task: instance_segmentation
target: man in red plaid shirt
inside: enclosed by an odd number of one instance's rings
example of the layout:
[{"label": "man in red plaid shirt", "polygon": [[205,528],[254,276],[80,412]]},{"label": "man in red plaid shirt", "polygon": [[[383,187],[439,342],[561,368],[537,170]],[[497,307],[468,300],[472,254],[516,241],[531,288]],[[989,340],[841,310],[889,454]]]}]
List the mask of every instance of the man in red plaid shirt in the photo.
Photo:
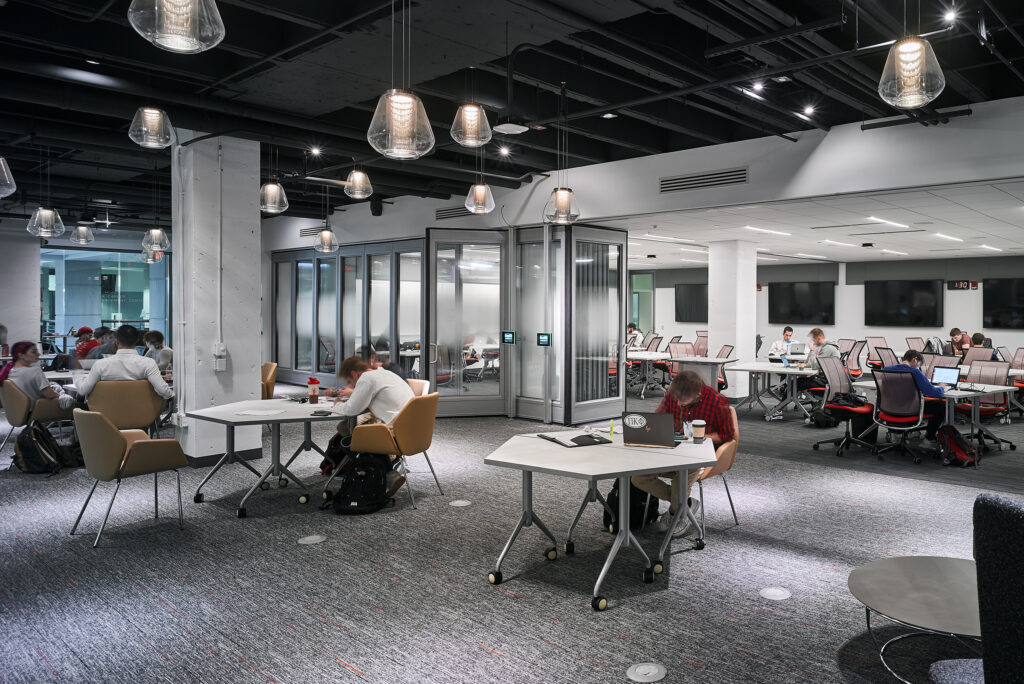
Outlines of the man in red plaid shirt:
[{"label": "man in red plaid shirt", "polygon": [[[682,371],[675,376],[657,410],[658,413],[669,413],[673,415],[675,432],[683,433],[684,423],[702,419],[706,422],[705,437],[711,439],[716,449],[722,444],[733,440],[736,436],[727,398],[715,390],[705,386],[699,375],[692,371]],[[635,486],[653,496],[670,501],[670,510],[659,519],[658,528],[662,531],[666,531],[675,512],[675,502],[679,500],[677,494],[678,484],[676,471],[657,474],[635,476],[630,479]],[[700,473],[700,469],[691,469],[687,475],[686,496],[690,507],[697,513],[698,502],[689,498],[690,490]],[[677,527],[676,535],[684,535],[690,524],[688,518],[684,518]],[[670,486],[661,479],[666,478],[672,482]]]}]

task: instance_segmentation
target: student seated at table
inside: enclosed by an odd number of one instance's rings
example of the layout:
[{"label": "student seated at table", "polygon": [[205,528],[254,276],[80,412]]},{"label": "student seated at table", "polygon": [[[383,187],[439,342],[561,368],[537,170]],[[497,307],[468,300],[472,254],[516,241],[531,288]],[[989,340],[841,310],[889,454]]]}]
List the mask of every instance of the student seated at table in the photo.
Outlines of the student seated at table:
[{"label": "student seated at table", "polygon": [[[729,408],[729,400],[717,391],[705,385],[699,375],[695,371],[685,370],[677,373],[656,412],[673,414],[674,428],[677,433],[683,432],[685,423],[700,419],[706,422],[705,436],[711,440],[716,449],[722,444],[735,438],[734,428]],[[657,498],[669,501],[670,509],[658,520],[658,530],[666,532],[675,512],[679,484],[676,471],[657,474],[635,476],[630,479],[635,486]],[[700,472],[700,468],[688,471],[685,494],[687,504],[696,515],[699,510],[699,501],[689,498],[690,491]],[[674,534],[678,536],[686,533],[690,524],[688,518],[682,518]],[[666,484],[662,478],[670,480],[670,484]]]},{"label": "student seated at table", "polygon": [[[822,328],[813,328],[809,334],[809,341],[810,351],[806,363],[798,363],[798,366],[820,371],[820,367],[817,358],[839,358],[840,354],[837,344],[828,341]],[[798,378],[798,389],[802,390],[812,387],[824,387],[826,382],[824,376],[819,373],[819,375],[805,378]]]},{"label": "student seated at table", "polygon": [[75,358],[84,360],[92,349],[100,344],[93,336],[93,329],[87,326],[83,326],[77,329],[77,342],[75,346]]},{"label": "student seated at table", "polygon": [[[343,450],[347,451],[352,428],[357,424],[372,422],[391,423],[397,414],[414,395],[408,382],[389,370],[381,367],[373,368],[362,358],[354,356],[343,360],[339,367],[338,375],[348,385],[338,390],[332,411],[353,420],[340,421],[337,430],[346,438],[342,440]],[[390,498],[405,482],[404,475],[391,469],[387,476],[387,494]]]},{"label": "student seated at table", "polygon": [[139,338],[138,330],[132,325],[121,325],[115,333],[116,345],[116,353],[112,356],[100,359],[94,364],[85,380],[78,384],[76,388],[81,397],[87,397],[91,393],[97,382],[106,380],[123,381],[145,379],[149,381],[157,395],[165,399],[173,398],[174,393],[164,380],[155,360],[138,355],[136,348]]},{"label": "student seated at table", "polygon": [[[988,344],[986,344],[986,338],[983,332],[976,332],[971,337],[971,347],[987,347],[991,348],[991,340],[988,340]],[[994,349],[990,360],[1000,360],[997,352]]]},{"label": "student seated at table", "polygon": [[962,354],[964,351],[972,346],[971,341],[971,337],[959,329],[954,327],[950,332],[952,352],[955,354]]},{"label": "student seated at table", "polygon": [[156,363],[159,370],[164,372],[173,362],[173,350],[163,344],[165,339],[162,332],[155,330],[149,330],[143,337],[143,342],[147,349],[144,356],[153,359]]},{"label": "student seated at table", "polygon": [[782,339],[774,341],[769,349],[768,354],[769,357],[777,357],[783,354],[788,354],[792,343],[793,328],[789,326],[786,326],[783,331]]},{"label": "student seated at table", "polygon": [[915,383],[923,396],[935,399],[942,399],[942,401],[929,402],[926,411],[931,414],[927,423],[925,436],[928,441],[936,441],[936,435],[939,429],[945,421],[946,411],[944,396],[946,385],[933,385],[920,369],[924,359],[922,353],[915,350],[907,350],[902,358],[902,363],[885,367],[884,370],[901,371],[912,373]]},{"label": "student seated at table", "polygon": [[87,354],[86,359],[100,359],[107,355],[111,355],[116,354],[118,349],[114,331],[108,327],[102,326],[97,328],[94,334],[94,338],[99,342],[98,346],[94,346]]},{"label": "student seated at table", "polygon": [[6,382],[11,382],[21,390],[33,404],[39,399],[57,399],[61,409],[71,408],[75,402],[75,396],[66,393],[58,384],[48,381],[39,363],[40,352],[36,344],[30,341],[15,342],[11,349],[12,360],[6,363],[0,371],[0,387]]}]

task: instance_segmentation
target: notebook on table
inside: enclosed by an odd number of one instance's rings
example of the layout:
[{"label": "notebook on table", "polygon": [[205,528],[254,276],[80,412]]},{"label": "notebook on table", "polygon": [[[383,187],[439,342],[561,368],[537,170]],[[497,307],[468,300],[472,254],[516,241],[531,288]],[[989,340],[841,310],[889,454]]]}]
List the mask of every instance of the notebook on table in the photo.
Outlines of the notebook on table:
[{"label": "notebook on table", "polygon": [[635,446],[669,448],[674,448],[676,444],[674,436],[674,420],[672,415],[667,413],[641,413],[627,412],[622,415],[623,433],[623,442],[625,446]]},{"label": "notebook on table", "polygon": [[561,445],[570,448],[612,443],[609,439],[593,432],[580,430],[578,431],[570,431],[542,434],[538,434],[538,437]]}]

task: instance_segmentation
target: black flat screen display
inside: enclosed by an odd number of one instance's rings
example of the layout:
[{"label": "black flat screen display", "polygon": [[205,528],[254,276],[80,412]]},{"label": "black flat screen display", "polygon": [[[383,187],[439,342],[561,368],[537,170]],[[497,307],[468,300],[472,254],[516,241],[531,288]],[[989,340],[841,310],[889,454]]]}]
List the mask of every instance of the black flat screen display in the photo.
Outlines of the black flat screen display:
[{"label": "black flat screen display", "polygon": [[1012,329],[1024,329],[1024,278],[1002,278],[998,279],[984,279],[983,284],[983,328]]},{"label": "black flat screen display", "polygon": [[833,325],[835,320],[835,284],[831,282],[780,282],[768,284],[769,324],[794,324]]},{"label": "black flat screen display", "polygon": [[942,280],[893,280],[889,281],[865,281],[865,326],[939,327],[943,326],[943,303],[944,289]]},{"label": "black flat screen display", "polygon": [[675,322],[697,322],[704,323],[708,322],[708,284],[675,284]]}]

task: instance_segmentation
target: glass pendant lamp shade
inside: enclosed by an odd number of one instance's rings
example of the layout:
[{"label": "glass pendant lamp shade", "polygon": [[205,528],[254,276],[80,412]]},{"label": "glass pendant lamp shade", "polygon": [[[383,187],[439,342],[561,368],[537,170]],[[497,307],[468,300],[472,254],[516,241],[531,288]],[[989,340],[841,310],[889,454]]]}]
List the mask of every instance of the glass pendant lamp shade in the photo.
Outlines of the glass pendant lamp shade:
[{"label": "glass pendant lamp shade", "polygon": [[491,140],[492,132],[484,108],[478,104],[468,103],[460,106],[451,128],[451,137],[461,146],[474,148],[482,146]]},{"label": "glass pendant lamp shade", "polygon": [[154,264],[160,262],[164,257],[164,252],[160,250],[147,248],[144,247],[141,252],[143,262],[147,264]]},{"label": "glass pendant lamp shade", "polygon": [[65,228],[58,211],[52,208],[38,207],[31,217],[26,227],[27,232],[34,236],[46,238],[49,237],[56,237],[64,234]]},{"label": "glass pendant lamp shade", "polygon": [[70,241],[77,244],[89,244],[95,241],[94,233],[91,226],[87,224],[77,224],[72,230],[70,236]]},{"label": "glass pendant lamp shade", "polygon": [[922,107],[933,101],[943,91],[945,84],[945,78],[931,45],[926,39],[911,35],[895,42],[890,49],[877,91],[881,98],[892,106],[902,109],[913,109]]},{"label": "glass pendant lamp shade", "polygon": [[579,218],[580,212],[576,202],[574,194],[571,188],[561,187],[553,190],[543,210],[543,218],[545,222],[552,224],[565,225],[574,223]]},{"label": "glass pendant lamp shade", "polygon": [[155,227],[147,230],[146,234],[142,241],[142,248],[157,251],[164,251],[170,248],[170,242],[162,228]]},{"label": "glass pendant lamp shade", "polygon": [[149,107],[141,107],[136,112],[129,130],[129,138],[142,147],[150,149],[164,149],[175,143],[176,135],[166,112],[160,109]]},{"label": "glass pendant lamp shade", "polygon": [[271,181],[263,185],[260,190],[260,201],[259,205],[261,212],[269,214],[278,214],[282,213],[288,209],[289,205],[284,188],[277,181]]},{"label": "glass pendant lamp shade", "polygon": [[225,28],[217,7],[215,0],[133,0],[128,11],[128,19],[133,28],[148,41],[160,48],[174,53],[198,53],[208,50],[221,42],[225,35]]},{"label": "glass pendant lamp shade", "polygon": [[480,183],[472,185],[464,203],[467,210],[475,214],[487,214],[494,210],[495,204],[490,188],[487,184]]},{"label": "glass pendant lamp shade", "polygon": [[428,153],[433,149],[435,141],[432,129],[421,100],[412,92],[398,89],[392,89],[385,92],[379,100],[367,134],[367,140],[375,150],[386,158],[403,160],[416,159]]},{"label": "glass pendant lamp shade", "polygon": [[339,244],[336,235],[327,221],[324,226],[314,239],[314,250],[323,253],[331,253],[339,250]]},{"label": "glass pendant lamp shade", "polygon": [[14,179],[7,161],[2,157],[0,157],[0,198],[6,197],[11,195],[18,189]]},{"label": "glass pendant lamp shade", "polygon": [[353,169],[348,175],[344,192],[348,197],[355,199],[364,199],[370,197],[374,191],[366,173],[360,170]]}]

